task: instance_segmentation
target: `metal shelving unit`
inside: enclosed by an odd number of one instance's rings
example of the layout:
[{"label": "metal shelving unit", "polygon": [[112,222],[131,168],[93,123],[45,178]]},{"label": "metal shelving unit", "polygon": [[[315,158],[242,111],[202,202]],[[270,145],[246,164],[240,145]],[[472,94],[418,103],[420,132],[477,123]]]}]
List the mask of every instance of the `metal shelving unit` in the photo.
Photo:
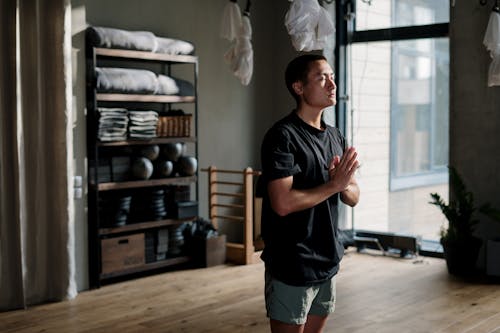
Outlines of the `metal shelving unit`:
[{"label": "metal shelving unit", "polygon": [[[171,55],[140,51],[99,48],[87,43],[86,55],[87,83],[87,151],[89,164],[88,209],[89,269],[90,287],[99,287],[103,281],[113,278],[173,266],[189,263],[191,258],[184,253],[153,262],[133,262],[132,257],[130,266],[125,265],[116,269],[106,262],[107,258],[103,258],[104,242],[116,238],[116,255],[121,256],[120,244],[125,244],[126,250],[134,253],[141,250],[137,248],[132,248],[132,244],[138,244],[139,247],[147,232],[191,221],[195,218],[167,219],[151,221],[143,221],[117,226],[108,226],[103,224],[99,212],[99,201],[103,193],[110,194],[146,188],[160,188],[171,185],[188,185],[195,184],[196,190],[194,195],[197,199],[198,194],[197,175],[185,177],[158,178],[143,180],[130,180],[119,182],[99,182],[99,172],[98,163],[103,150],[124,149],[122,148],[181,142],[191,144],[193,148],[193,156],[198,157],[198,147],[196,135],[198,131],[197,80],[198,72],[198,57],[190,55]],[[147,105],[160,104],[169,109],[172,103],[188,103],[194,105],[194,135],[186,137],[164,137],[145,140],[130,140],[107,142],[102,142],[97,139],[98,107],[110,105],[119,105],[124,106],[141,103]],[[127,67],[130,62],[137,63],[151,64],[163,68],[157,72],[169,75],[171,70],[171,66],[182,64],[192,65],[194,96],[154,95],[112,93],[97,92],[96,83],[95,68],[100,66],[100,62],[116,62]],[[104,249],[108,255],[114,256],[115,249]],[[91,169],[90,165],[96,166]]]}]

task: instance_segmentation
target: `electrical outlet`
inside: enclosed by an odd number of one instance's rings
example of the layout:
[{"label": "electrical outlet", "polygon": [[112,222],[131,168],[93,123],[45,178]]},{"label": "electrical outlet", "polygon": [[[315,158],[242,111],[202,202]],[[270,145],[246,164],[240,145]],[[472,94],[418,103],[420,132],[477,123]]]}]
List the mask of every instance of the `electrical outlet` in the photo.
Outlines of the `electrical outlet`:
[{"label": "electrical outlet", "polygon": [[82,180],[82,176],[76,176],[72,177],[74,178],[74,187],[77,188],[81,188],[83,183]]}]

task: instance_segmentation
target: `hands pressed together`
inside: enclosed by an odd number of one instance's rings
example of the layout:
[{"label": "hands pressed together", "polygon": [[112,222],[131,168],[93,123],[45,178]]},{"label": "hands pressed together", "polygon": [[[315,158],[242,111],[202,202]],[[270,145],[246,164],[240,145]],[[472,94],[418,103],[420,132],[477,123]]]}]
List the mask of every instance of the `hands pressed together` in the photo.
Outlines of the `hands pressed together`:
[{"label": "hands pressed together", "polygon": [[[357,184],[354,178],[354,175],[359,166],[359,163],[357,159],[357,153],[354,147],[349,147],[344,153],[341,159],[337,154],[331,161],[329,168],[329,175],[331,184],[339,189],[339,193],[343,194],[349,190],[350,185],[354,186],[357,193],[355,202],[352,203],[356,205],[359,195],[359,189],[357,188]],[[344,198],[340,197],[344,200],[345,202]]]}]

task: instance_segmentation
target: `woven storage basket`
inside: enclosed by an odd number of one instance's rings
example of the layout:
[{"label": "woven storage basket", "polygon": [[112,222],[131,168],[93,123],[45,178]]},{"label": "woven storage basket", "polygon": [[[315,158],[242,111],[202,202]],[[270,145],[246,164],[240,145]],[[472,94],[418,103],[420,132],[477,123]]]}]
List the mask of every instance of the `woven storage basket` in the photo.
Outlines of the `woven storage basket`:
[{"label": "woven storage basket", "polygon": [[157,137],[189,137],[191,133],[191,123],[192,115],[188,115],[168,116],[160,116],[158,121],[157,128]]}]

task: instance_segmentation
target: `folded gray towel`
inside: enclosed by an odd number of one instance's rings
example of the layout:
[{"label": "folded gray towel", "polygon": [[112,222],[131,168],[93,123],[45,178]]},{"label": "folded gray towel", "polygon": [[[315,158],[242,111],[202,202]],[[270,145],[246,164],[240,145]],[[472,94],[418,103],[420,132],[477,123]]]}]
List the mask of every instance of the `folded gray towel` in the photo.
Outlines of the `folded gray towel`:
[{"label": "folded gray towel", "polygon": [[128,123],[129,122],[127,109],[121,108],[104,108],[100,107],[102,108],[98,108],[99,116],[99,120],[98,131],[97,135],[100,141],[117,141],[126,140]]}]

